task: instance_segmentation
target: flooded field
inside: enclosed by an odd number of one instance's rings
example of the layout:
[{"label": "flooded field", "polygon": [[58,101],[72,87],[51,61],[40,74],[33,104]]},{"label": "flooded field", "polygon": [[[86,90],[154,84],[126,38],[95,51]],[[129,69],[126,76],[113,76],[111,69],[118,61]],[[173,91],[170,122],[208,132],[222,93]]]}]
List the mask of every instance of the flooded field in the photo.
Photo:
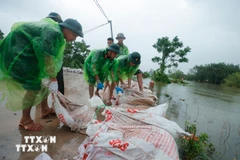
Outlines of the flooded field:
[{"label": "flooded field", "polygon": [[[206,133],[211,137],[210,140],[215,146],[217,154],[214,155],[214,159],[219,160],[221,159],[226,160],[240,159],[240,93],[240,89],[231,88],[208,84],[192,82],[188,82],[188,85],[178,84],[169,84],[167,85],[159,83],[155,83],[154,91],[159,99],[158,103],[163,103],[169,100],[170,104],[167,114],[167,118],[176,122],[183,128],[186,120],[197,125],[198,134],[202,132]],[[145,78],[145,84],[148,84],[150,80]]]}]

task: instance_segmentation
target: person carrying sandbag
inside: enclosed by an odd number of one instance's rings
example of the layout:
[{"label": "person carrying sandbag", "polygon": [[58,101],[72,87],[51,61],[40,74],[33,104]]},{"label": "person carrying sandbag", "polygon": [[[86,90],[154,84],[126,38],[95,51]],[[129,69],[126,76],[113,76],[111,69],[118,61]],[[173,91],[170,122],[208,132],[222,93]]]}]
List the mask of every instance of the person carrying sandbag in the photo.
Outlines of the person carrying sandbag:
[{"label": "person carrying sandbag", "polygon": [[[123,92],[123,89],[118,86],[119,80],[124,89],[125,88],[129,88],[131,85],[131,81],[132,77],[136,72],[138,69],[141,62],[141,56],[138,52],[134,52],[128,55],[124,55],[117,58],[115,62],[110,74],[111,80],[112,82],[110,90],[109,98],[107,101],[107,105],[111,105],[111,99],[113,94],[113,90],[116,89],[116,92]],[[143,91],[143,87],[141,82],[139,85],[140,92],[141,91]],[[128,84],[126,85],[123,81],[127,79],[128,79]]]},{"label": "person carrying sandbag", "polygon": [[94,94],[99,96],[99,95],[98,91],[104,88],[104,86],[103,84],[106,78],[107,74],[111,67],[112,65],[113,67],[115,57],[116,57],[119,52],[119,46],[115,44],[111,44],[110,46],[105,49],[95,50],[91,51],[84,63],[84,77],[85,81],[89,84],[89,90],[90,100],[93,96],[94,88],[95,83],[97,83],[97,88]]},{"label": "person carrying sandbag", "polygon": [[33,22],[21,22],[13,24],[11,31],[0,43],[0,92],[3,92],[7,98],[6,107],[11,110],[15,111],[18,110],[22,110],[22,117],[19,126],[27,130],[37,131],[42,129],[42,125],[34,122],[31,117],[30,114],[32,106],[39,104],[41,101],[42,111],[42,116],[53,111],[47,106],[47,101],[48,89],[42,85],[41,80],[48,77],[51,80],[49,89],[52,93],[56,93],[58,90],[56,76],[62,65],[63,57],[66,41],[70,42],[75,40],[77,36],[83,37],[82,28],[81,24],[76,20],[70,18],[60,23],[55,22],[49,18],[45,18],[44,20]]}]

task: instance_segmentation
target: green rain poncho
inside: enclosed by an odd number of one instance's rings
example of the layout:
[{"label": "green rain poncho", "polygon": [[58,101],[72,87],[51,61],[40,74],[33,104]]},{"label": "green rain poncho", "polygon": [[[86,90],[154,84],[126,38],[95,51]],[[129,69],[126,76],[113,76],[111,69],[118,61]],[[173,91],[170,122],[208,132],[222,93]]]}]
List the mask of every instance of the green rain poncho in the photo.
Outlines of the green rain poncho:
[{"label": "green rain poncho", "polygon": [[96,81],[95,79],[95,75],[98,75],[101,82],[105,82],[104,81],[106,78],[108,72],[112,66],[114,62],[114,60],[110,60],[109,58],[105,58],[105,56],[107,53],[107,49],[104,49],[100,50],[95,50],[91,51],[89,55],[86,59],[84,63],[84,77],[85,81],[92,85],[94,85]]},{"label": "green rain poncho", "polygon": [[112,69],[111,80],[112,81],[118,82],[120,79],[125,80],[132,77],[135,74],[139,67],[139,65],[131,66],[130,65],[129,57],[128,55],[125,55],[118,57],[115,61],[114,65]]},{"label": "green rain poncho", "polygon": [[117,56],[128,55],[129,53],[129,51],[127,46],[123,44],[121,45],[118,44],[120,48],[120,54]]},{"label": "green rain poncho", "polygon": [[48,89],[41,84],[41,80],[45,78],[52,78],[56,77],[57,73],[60,69],[62,65],[64,48],[66,43],[59,24],[48,18],[43,19],[43,20],[35,22],[22,22],[16,23],[12,26],[11,31],[0,43],[0,91],[5,97],[7,101],[6,106],[11,110],[19,110],[27,108],[22,101],[27,91],[36,91],[37,95],[33,104],[34,105],[39,103],[46,97],[48,93]]}]

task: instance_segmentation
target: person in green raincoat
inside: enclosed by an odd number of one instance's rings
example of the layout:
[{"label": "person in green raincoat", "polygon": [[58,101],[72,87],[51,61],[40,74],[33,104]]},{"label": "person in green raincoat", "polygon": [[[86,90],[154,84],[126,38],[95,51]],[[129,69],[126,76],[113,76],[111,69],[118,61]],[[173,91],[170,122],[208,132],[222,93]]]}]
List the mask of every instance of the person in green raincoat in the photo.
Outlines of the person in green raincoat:
[{"label": "person in green raincoat", "polygon": [[[123,42],[126,38],[124,34],[122,33],[118,33],[116,38],[118,41],[117,45],[118,44],[120,48],[120,54],[118,56],[124,55],[128,55],[129,54],[129,50],[128,48]],[[139,68],[134,75],[138,76],[137,77],[137,80],[140,88],[142,86],[141,84],[143,83],[143,79],[142,81],[143,77],[142,72]]]},{"label": "person in green raincoat", "polygon": [[[131,85],[131,81],[132,77],[136,72],[138,69],[141,62],[141,55],[137,52],[133,52],[132,54],[126,55],[121,56],[116,59],[113,67],[112,68],[110,76],[112,82],[110,90],[109,98],[106,103],[108,104],[106,105],[111,105],[111,101],[110,101],[112,97],[114,89],[116,89],[116,92],[124,92],[122,88],[118,87],[119,80],[124,89],[125,88],[129,88]],[[144,91],[143,90],[142,82],[139,86],[140,91]],[[124,80],[128,79],[128,84],[127,86],[124,82]]]},{"label": "person in green raincoat", "polygon": [[[57,77],[58,87],[58,91],[60,91],[64,96],[64,84],[63,69],[63,65],[60,70],[57,74],[57,75],[56,79]],[[49,18],[55,21],[56,22],[60,23],[64,21],[62,20],[60,15],[59,14],[55,12],[51,12],[46,18]]]},{"label": "person in green raincoat", "polygon": [[[105,82],[104,91],[108,88],[110,88],[110,86],[108,77],[107,75]],[[114,43],[114,41],[112,37],[108,37],[110,38],[107,38],[107,45],[109,46]]]},{"label": "person in green raincoat", "polygon": [[99,90],[104,88],[104,86],[103,84],[106,78],[107,74],[114,62],[114,58],[116,57],[119,52],[119,46],[115,44],[111,44],[110,46],[105,49],[95,50],[91,51],[84,63],[84,78],[87,83],[88,81],[89,87],[89,94],[91,99],[93,96],[94,90],[94,86],[97,81],[97,89],[94,94],[99,96],[98,92]]},{"label": "person in green raincoat", "polygon": [[120,54],[118,56],[124,55],[128,55],[129,53],[128,47],[124,44],[123,43],[123,42],[126,38],[123,33],[118,33],[116,39],[118,40],[117,44],[119,45],[120,49]]},{"label": "person in green raincoat", "polygon": [[[82,28],[81,24],[76,20],[70,18],[61,23],[58,23],[49,18],[44,18],[43,20],[34,22],[22,22],[16,23],[12,26],[11,31],[0,43],[0,92],[2,92],[6,98],[6,107],[11,110],[15,111],[18,110],[22,110],[22,115],[19,126],[25,128],[26,130],[37,131],[42,129],[42,125],[34,122],[31,117],[30,114],[32,106],[39,104],[41,101],[42,111],[42,118],[53,111],[47,106],[47,97],[49,93],[48,88],[52,94],[58,91],[56,76],[62,65],[63,57],[66,41],[74,41],[77,36],[83,37]],[[49,88],[46,87],[41,83],[44,78],[50,79],[50,83]]]}]

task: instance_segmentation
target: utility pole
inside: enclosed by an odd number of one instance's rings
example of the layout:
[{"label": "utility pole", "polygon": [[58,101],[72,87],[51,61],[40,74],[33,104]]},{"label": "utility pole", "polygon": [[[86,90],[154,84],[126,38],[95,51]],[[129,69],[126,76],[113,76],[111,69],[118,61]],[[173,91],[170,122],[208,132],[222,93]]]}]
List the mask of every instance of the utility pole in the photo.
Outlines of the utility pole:
[{"label": "utility pole", "polygon": [[113,21],[109,20],[111,32],[111,36],[113,39],[113,33],[112,26],[112,22]]}]

